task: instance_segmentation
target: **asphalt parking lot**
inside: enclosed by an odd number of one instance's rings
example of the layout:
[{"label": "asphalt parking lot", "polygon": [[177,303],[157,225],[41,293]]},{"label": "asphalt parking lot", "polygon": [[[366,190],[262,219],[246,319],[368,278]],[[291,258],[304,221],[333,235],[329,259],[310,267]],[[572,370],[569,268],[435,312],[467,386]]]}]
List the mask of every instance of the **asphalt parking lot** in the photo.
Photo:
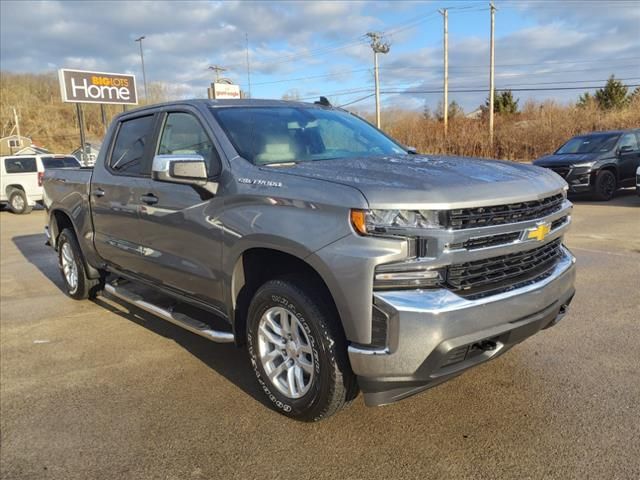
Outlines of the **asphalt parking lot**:
[{"label": "asphalt parking lot", "polygon": [[265,407],[244,351],[229,345],[217,345],[149,315],[133,313],[105,298],[77,303],[63,294],[54,254],[44,243],[42,210],[21,217],[0,211],[1,245],[0,404],[1,424],[0,466],[2,479],[264,479],[523,478],[638,479],[640,470],[640,198],[628,190],[608,204],[577,200],[574,212],[574,224],[566,242],[578,259],[577,294],[569,314],[557,327],[541,332],[501,357],[432,390],[390,406],[373,409],[365,407],[360,396],[351,407],[325,422],[304,425],[287,419]]}]

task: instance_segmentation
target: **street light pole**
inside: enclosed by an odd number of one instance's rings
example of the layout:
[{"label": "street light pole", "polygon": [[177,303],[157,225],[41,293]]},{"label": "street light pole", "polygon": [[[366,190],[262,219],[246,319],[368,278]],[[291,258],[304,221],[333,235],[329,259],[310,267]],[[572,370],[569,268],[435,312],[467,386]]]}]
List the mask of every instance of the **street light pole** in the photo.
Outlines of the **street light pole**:
[{"label": "street light pole", "polygon": [[143,48],[142,41],[147,37],[145,36],[140,36],[139,38],[135,39],[135,42],[139,42],[140,54],[143,77],[143,81],[145,94],[145,101],[148,100],[148,94],[146,76],[144,60],[143,52]]}]

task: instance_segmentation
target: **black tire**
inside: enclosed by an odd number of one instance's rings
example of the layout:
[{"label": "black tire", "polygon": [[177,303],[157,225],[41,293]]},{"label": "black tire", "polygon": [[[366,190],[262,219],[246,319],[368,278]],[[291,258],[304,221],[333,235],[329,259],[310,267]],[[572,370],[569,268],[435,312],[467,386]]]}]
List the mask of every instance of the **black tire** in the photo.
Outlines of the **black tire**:
[{"label": "black tire", "polygon": [[594,195],[597,200],[604,201],[612,200],[613,197],[617,189],[617,182],[615,174],[609,170],[602,170],[597,173],[594,185]]},{"label": "black tire", "polygon": [[[318,421],[332,416],[357,396],[358,392],[356,377],[352,371],[348,360],[346,340],[339,323],[339,318],[333,307],[329,307],[323,289],[308,284],[297,278],[284,278],[269,281],[258,289],[249,306],[247,322],[247,346],[250,359],[259,384],[274,409],[284,415],[297,420],[311,422]],[[296,399],[283,395],[269,378],[259,358],[258,327],[263,314],[273,307],[284,307],[294,315],[307,337],[311,346],[314,376],[310,382],[309,390],[302,396]]]},{"label": "black tire", "polygon": [[[83,300],[89,298],[94,298],[102,287],[101,279],[90,279],[86,274],[84,259],[74,232],[67,228],[60,233],[57,243],[58,257],[58,264],[65,288],[65,293],[70,297],[77,300]],[[72,285],[68,280],[63,268],[63,260],[64,252],[67,251],[65,245],[69,247],[73,261],[77,270],[77,280],[76,285]]]},{"label": "black tire", "polygon": [[31,213],[32,207],[28,205],[28,201],[26,195],[24,191],[20,189],[12,189],[9,195],[8,203],[10,210],[15,214],[26,214]]}]

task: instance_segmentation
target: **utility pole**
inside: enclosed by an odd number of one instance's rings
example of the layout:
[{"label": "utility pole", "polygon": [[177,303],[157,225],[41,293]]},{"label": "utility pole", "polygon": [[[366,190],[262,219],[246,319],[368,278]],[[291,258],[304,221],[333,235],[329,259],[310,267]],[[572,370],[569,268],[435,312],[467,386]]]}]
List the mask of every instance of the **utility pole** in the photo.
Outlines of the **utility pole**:
[{"label": "utility pole", "polygon": [[248,34],[246,33],[245,32],[246,46],[246,57],[247,71],[248,91],[248,95],[250,99],[251,97],[251,84],[250,67],[249,46]]},{"label": "utility pole", "polygon": [[375,91],[376,113],[376,124],[377,128],[381,128],[380,107],[379,77],[378,72],[378,53],[387,54],[391,48],[388,42],[382,42],[380,33],[368,32],[366,35],[371,38],[371,45],[374,55],[374,71]]},{"label": "utility pole", "polygon": [[496,9],[492,1],[490,7],[491,26],[490,29],[490,71],[489,86],[490,90],[489,97],[489,128],[490,144],[493,145],[494,135],[494,94],[495,90],[494,79],[494,41],[495,19],[495,11]]},{"label": "utility pole", "polygon": [[141,62],[143,77],[143,81],[145,93],[145,101],[149,100],[148,99],[148,94],[146,76],[144,60],[143,52],[143,48],[142,41],[147,37],[145,36],[140,36],[139,38],[135,39],[135,42],[139,42],[140,54]]},{"label": "utility pole", "polygon": [[18,138],[19,146],[22,146],[20,130],[18,115],[15,107],[13,107],[14,122],[15,122],[16,131]]},{"label": "utility pole", "polygon": [[226,68],[216,65],[212,65],[207,68],[215,72],[215,82],[218,83],[219,81],[220,72],[223,72],[227,70]]},{"label": "utility pole", "polygon": [[443,111],[444,129],[444,133],[445,137],[447,136],[448,126],[448,54],[448,9],[441,9],[440,12],[443,16],[444,26],[444,64],[443,87]]}]

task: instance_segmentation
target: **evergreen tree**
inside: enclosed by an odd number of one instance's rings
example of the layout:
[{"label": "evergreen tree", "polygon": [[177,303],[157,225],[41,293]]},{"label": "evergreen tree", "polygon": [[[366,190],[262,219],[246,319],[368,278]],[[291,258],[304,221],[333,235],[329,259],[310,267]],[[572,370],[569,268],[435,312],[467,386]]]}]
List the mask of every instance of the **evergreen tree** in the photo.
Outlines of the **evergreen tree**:
[{"label": "evergreen tree", "polygon": [[429,105],[427,101],[425,101],[422,114],[424,119],[428,120],[432,120],[433,118],[433,114]]},{"label": "evergreen tree", "polygon": [[[507,114],[513,114],[518,113],[518,105],[519,99],[514,99],[512,92],[510,90],[506,90],[499,93],[494,90],[494,113]],[[487,97],[485,104],[482,108],[483,114],[487,114],[489,110],[489,97]]]},{"label": "evergreen tree", "polygon": [[588,92],[583,93],[585,94],[580,95],[577,104],[577,106],[581,108],[585,108],[595,103],[595,98]]},{"label": "evergreen tree", "polygon": [[628,88],[623,83],[618,80],[616,80],[614,75],[611,75],[604,88],[598,89],[593,97],[586,93],[580,97],[578,103],[580,106],[583,98],[593,98],[600,109],[606,110],[611,109],[618,109],[623,108],[629,104],[631,98],[628,94]]},{"label": "evergreen tree", "polygon": [[[458,118],[464,116],[464,111],[456,101],[449,102],[448,115],[448,119]],[[440,101],[437,108],[435,112],[435,116],[437,120],[442,121],[444,117],[443,110],[443,105]]]}]

